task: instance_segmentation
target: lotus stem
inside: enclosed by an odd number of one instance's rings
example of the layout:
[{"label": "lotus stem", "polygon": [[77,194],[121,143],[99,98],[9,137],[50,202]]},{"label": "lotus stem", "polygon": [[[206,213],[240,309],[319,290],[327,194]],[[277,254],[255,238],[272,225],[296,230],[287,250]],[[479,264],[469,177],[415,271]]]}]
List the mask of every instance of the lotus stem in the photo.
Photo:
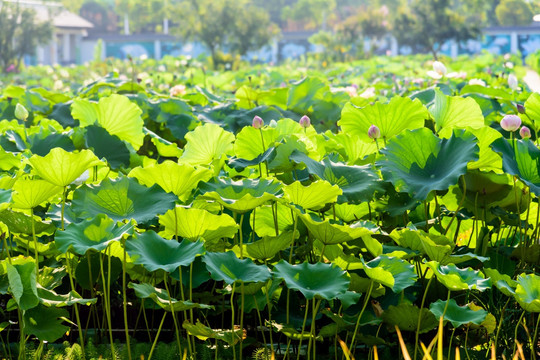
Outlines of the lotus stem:
[{"label": "lotus stem", "polygon": [[151,360],[155,347],[157,344],[158,339],[167,313],[165,310],[164,313],[154,340],[149,354],[148,356],[148,360]]},{"label": "lotus stem", "polygon": [[312,312],[312,320],[310,332],[310,336],[308,344],[308,348],[307,359],[311,358],[310,357],[310,356],[311,345],[313,341],[313,359],[316,360],[316,343],[315,334],[316,326],[315,328],[316,317],[319,307],[321,303],[322,299],[320,299],[316,301],[314,297],[313,301]]},{"label": "lotus stem", "polygon": [[6,252],[7,257],[9,265],[10,264],[12,264],[12,261],[8,246],[7,239],[6,240],[6,235],[4,232],[1,236],[3,241],[4,249]]},{"label": "lotus stem", "polygon": [[355,328],[351,342],[349,348],[352,354],[354,355],[355,351],[355,346],[354,348],[355,341],[359,326],[361,318],[366,308],[367,304],[369,301],[373,289],[374,283],[373,279],[372,281],[371,279],[369,289],[365,298],[363,306],[359,315],[356,322]]},{"label": "lotus stem", "polygon": [[179,328],[173,305],[172,304],[172,299],[171,292],[170,292],[167,280],[167,274],[168,273],[164,272],[164,278],[163,278],[167,294],[169,298],[169,304],[172,315],[175,328],[175,331],[176,339],[179,351],[179,354],[182,354],[182,349],[181,345],[179,332]]},{"label": "lotus stem", "polygon": [[[269,333],[272,352],[273,354],[274,350],[273,342],[272,327],[271,308],[271,304],[270,299],[268,293],[269,289],[268,288],[268,281],[265,286],[265,294],[268,310],[268,315],[269,327],[270,333]],[[265,260],[265,265],[267,265],[266,262]]]},{"label": "lotus stem", "polygon": [[[534,344],[536,344],[538,334],[538,330],[540,322],[540,314],[538,314],[537,317],[536,326],[535,324],[535,329],[532,340],[531,345],[534,348]],[[536,358],[536,355],[534,349],[533,350],[532,348],[533,360],[537,359]]]},{"label": "lotus stem", "polygon": [[422,310],[424,307],[425,302],[428,290],[430,286],[435,275],[433,275],[429,280],[424,291],[424,292],[421,303],[417,326],[415,337],[415,344],[414,357],[413,355],[414,360],[416,360],[417,353],[418,351],[418,347],[419,333],[421,325],[421,316]]},{"label": "lotus stem", "polygon": [[30,209],[31,221],[32,236],[34,247],[35,247],[34,251],[35,255],[35,264],[36,270],[35,268],[36,276],[36,281],[38,280],[39,272],[39,260],[38,243],[36,237],[34,219],[34,213],[33,208]]},{"label": "lotus stem", "polygon": [[128,359],[130,360],[132,359],[131,355],[131,351],[129,333],[128,321],[127,312],[127,307],[126,284],[126,265],[127,257],[126,253],[125,240],[124,241],[123,251],[122,274],[122,284],[123,302],[124,324],[125,328],[126,344],[128,352]]},{"label": "lotus stem", "polygon": [[236,351],[235,347],[234,340],[236,340],[235,323],[235,318],[234,303],[233,301],[236,282],[233,282],[233,284],[230,298],[231,310],[231,320],[232,324],[231,325],[233,342],[231,345],[233,353],[233,359],[236,360]]},{"label": "lotus stem", "polygon": [[300,352],[304,334],[305,326],[307,320],[307,316],[309,308],[309,303],[310,303],[309,299],[306,299],[306,305],[304,317],[302,326],[301,331],[300,337],[297,354],[297,360],[301,359],[300,358]]},{"label": "lotus stem", "polygon": [[525,310],[524,309],[521,315],[515,328],[514,337],[514,344],[512,353],[516,353],[517,336],[518,330],[518,329],[525,314]]},{"label": "lotus stem", "polygon": [[[100,253],[100,265],[101,275],[103,287],[103,294],[105,306],[105,312],[107,319],[108,330],[111,347],[112,358],[116,360],[116,356],[114,348],[114,343],[112,333],[112,323],[110,309],[110,303],[109,305],[110,299],[108,289],[109,288],[108,284],[105,280],[105,277],[103,263],[103,257]],[[109,284],[110,286],[110,281]]]},{"label": "lotus stem", "polygon": [[[257,300],[254,294],[253,296],[252,294],[254,302],[257,314],[261,328],[263,329],[265,326],[262,320],[261,314],[259,309]],[[266,338],[264,332],[264,330],[261,330],[261,333],[263,340],[265,351],[265,359],[268,359],[268,351],[266,342]],[[272,351],[273,354],[273,348],[271,351]]]},{"label": "lotus stem", "polygon": [[240,216],[239,227],[239,233],[238,231],[239,237],[239,241],[240,255],[240,259],[243,259],[243,233],[242,229],[244,216],[244,214],[243,212]]},{"label": "lotus stem", "polygon": [[[181,301],[185,301],[184,289],[183,285],[183,281],[182,266],[179,266],[179,273],[180,283]],[[190,355],[193,355],[193,351],[189,333],[187,335],[188,342],[188,346]],[[183,310],[184,316],[185,320],[186,319],[188,318],[187,311],[188,310]],[[192,323],[193,323],[193,319],[191,318],[190,318]]]},{"label": "lotus stem", "polygon": [[[240,330],[243,332],[244,318],[244,305],[245,300],[244,287],[244,283],[245,282],[241,281],[241,300],[240,319]],[[240,338],[240,352],[239,356],[240,360],[242,360],[243,354],[243,334]]]}]

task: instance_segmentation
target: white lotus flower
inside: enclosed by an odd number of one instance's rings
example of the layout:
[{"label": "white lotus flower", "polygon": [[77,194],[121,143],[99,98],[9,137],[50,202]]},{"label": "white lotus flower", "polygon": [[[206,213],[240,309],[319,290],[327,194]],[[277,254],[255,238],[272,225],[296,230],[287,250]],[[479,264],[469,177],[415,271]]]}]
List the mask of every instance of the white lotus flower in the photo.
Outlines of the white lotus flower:
[{"label": "white lotus flower", "polygon": [[512,90],[517,90],[518,86],[518,81],[517,77],[513,74],[510,74],[507,79],[508,85]]},{"label": "white lotus flower", "polygon": [[486,82],[481,79],[475,78],[469,80],[468,85],[479,85],[485,87],[486,87]]}]

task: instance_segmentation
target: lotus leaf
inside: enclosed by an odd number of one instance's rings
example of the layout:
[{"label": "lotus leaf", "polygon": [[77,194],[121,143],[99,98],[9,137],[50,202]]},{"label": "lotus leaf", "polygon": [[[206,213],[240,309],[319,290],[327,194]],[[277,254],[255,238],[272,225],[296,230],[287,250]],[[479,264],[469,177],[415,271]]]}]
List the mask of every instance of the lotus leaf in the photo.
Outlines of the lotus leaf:
[{"label": "lotus leaf", "polygon": [[192,301],[182,301],[169,297],[166,290],[157,288],[151,285],[146,283],[140,284],[133,283],[129,283],[128,287],[134,290],[137,297],[144,299],[148,298],[152,299],[155,303],[163,309],[167,311],[171,311],[171,303],[174,312],[179,312],[197,308],[202,309],[212,309],[214,306],[190,302]]},{"label": "lotus leaf", "polygon": [[453,291],[468,290],[475,289],[481,291],[483,291],[491,287],[491,279],[485,279],[479,271],[476,271],[469,267],[464,269],[457,268],[454,264],[442,266],[435,261],[431,261],[425,264],[432,269],[437,278],[448,290]]},{"label": "lotus leaf", "polygon": [[401,133],[407,129],[416,129],[424,126],[424,122],[429,115],[427,110],[418,99],[413,100],[406,97],[393,96],[388,104],[383,104],[378,102],[373,105],[362,107],[357,107],[351,103],[347,103],[343,108],[341,115],[341,119],[338,123],[343,132],[360,137],[364,141],[368,142],[372,141],[368,135],[368,130],[371,125],[376,125],[380,130],[382,139],[389,139]]},{"label": "lotus leaf", "polygon": [[196,256],[199,256],[205,253],[204,247],[201,241],[192,242],[184,239],[181,243],[175,240],[167,240],[161,237],[153,231],[149,231],[138,235],[133,239],[126,241],[126,249],[130,256],[134,258],[134,263],[142,265],[149,271],[155,271],[160,269],[170,273],[174,271],[180,266],[186,266],[190,264],[194,261]]},{"label": "lotus leaf", "polygon": [[298,290],[309,300],[315,297],[330,300],[338,297],[346,292],[349,286],[350,282],[346,272],[335,266],[323,263],[310,264],[306,262],[296,265],[292,265],[282,259],[273,268],[274,278],[283,279],[286,285],[289,289]]},{"label": "lotus leaf", "polygon": [[128,219],[135,219],[137,222],[142,223],[154,219],[157,214],[163,214],[168,210],[173,208],[177,197],[173,194],[165,193],[159,186],[155,185],[149,188],[138,184],[136,180],[126,177],[113,180],[107,179],[97,185],[86,185],[76,190],[73,195],[72,208],[73,212],[80,218],[87,218],[94,217],[100,214],[105,214],[115,221],[120,221]]},{"label": "lotus leaf", "polygon": [[484,127],[484,117],[481,109],[477,102],[471,98],[465,98],[457,96],[447,96],[436,88],[434,103],[430,110],[435,122],[435,128],[438,134],[443,137],[450,136],[454,129],[461,129],[468,126],[472,128],[480,128]]},{"label": "lotus leaf", "polygon": [[[267,127],[261,129],[257,129],[251,126],[245,126],[236,136],[236,140],[234,144],[234,154],[239,158],[249,160],[253,160],[266,151],[269,147],[273,146],[277,138],[277,132],[275,128]],[[262,138],[260,137],[262,132]],[[264,146],[263,143],[263,138],[264,140]]]},{"label": "lotus leaf", "polygon": [[94,304],[98,301],[96,298],[88,299],[81,298],[81,297],[76,291],[71,291],[65,295],[57,294],[54,290],[46,289],[38,284],[37,289],[37,293],[40,299],[40,302],[47,306],[51,307],[59,307],[70,306],[77,303],[77,304],[86,305]]},{"label": "lotus leaf", "polygon": [[340,163],[336,163],[326,157],[322,162],[317,162],[306,155],[295,150],[289,158],[295,162],[305,164],[309,173],[318,176],[320,179],[328,181],[330,184],[339,186],[344,193],[338,197],[338,203],[357,203],[370,201],[375,191],[381,189],[379,177],[374,173],[371,166],[348,166]]},{"label": "lotus leaf", "polygon": [[48,222],[44,222],[37,216],[31,217],[23,213],[19,212],[6,210],[2,210],[0,213],[0,222],[4,224],[8,227],[10,233],[19,234],[23,234],[32,235],[32,226],[34,227],[36,235],[47,234],[49,235],[55,232],[55,227],[52,223]]},{"label": "lotus leaf", "polygon": [[84,255],[87,251],[92,250],[99,252],[105,250],[112,241],[120,241],[124,235],[132,235],[134,224],[131,222],[120,226],[104,214],[100,214],[92,219],[86,220],[79,223],[70,223],[64,231],[57,231],[55,235],[55,242],[58,250],[65,253],[72,249],[75,254]]},{"label": "lotus leaf", "polygon": [[64,309],[53,307],[46,307],[41,305],[39,306],[25,311],[24,316],[24,327],[25,333],[34,335],[41,341],[53,342],[61,338],[70,328],[62,324],[62,319],[69,317],[69,312]]},{"label": "lotus leaf", "polygon": [[479,325],[484,321],[488,313],[488,312],[482,309],[476,310],[471,309],[467,306],[459,306],[454,299],[450,299],[447,301],[439,300],[430,304],[430,311],[434,314],[437,319],[444,315],[444,320],[451,322],[454,328],[471,323]]},{"label": "lotus leaf", "polygon": [[249,256],[256,259],[260,260],[264,260],[271,259],[279,252],[287,248],[292,244],[293,238],[298,238],[298,233],[293,235],[292,231],[285,231],[281,232],[279,236],[275,237],[266,236],[261,239],[251,243],[245,245],[245,253]]},{"label": "lotus leaf", "polygon": [[220,281],[224,281],[228,284],[232,284],[235,282],[266,282],[271,276],[270,272],[266,266],[254,264],[251,259],[239,259],[232,251],[222,253],[207,253],[202,259],[211,275],[214,280]]},{"label": "lotus leaf", "polygon": [[484,127],[477,129],[468,129],[478,140],[479,152],[479,161],[470,162],[468,165],[469,170],[479,169],[483,171],[493,171],[497,173],[501,173],[502,161],[499,155],[491,149],[491,144],[496,140],[502,137],[501,133],[490,127]]},{"label": "lotus leaf", "polygon": [[86,127],[86,133],[85,138],[87,147],[93,149],[94,153],[100,158],[105,158],[110,166],[113,168],[128,167],[130,164],[130,152],[125,143],[120,140],[117,136],[109,134],[106,129],[94,125]]},{"label": "lotus leaf", "polygon": [[19,264],[6,264],[7,270],[7,274],[9,281],[9,287],[14,299],[21,310],[25,311],[35,307],[39,304],[39,298],[37,293],[36,272],[36,264],[30,257],[29,260]]},{"label": "lotus leaf", "polygon": [[14,208],[25,209],[32,209],[47,201],[52,197],[62,192],[62,188],[44,180],[34,179],[36,180],[22,179],[18,179],[12,188],[14,192],[12,196],[13,206]]},{"label": "lotus leaf", "polygon": [[258,156],[252,160],[249,160],[237,158],[231,158],[227,161],[229,166],[237,171],[242,171],[248,167],[261,164],[266,162],[268,163],[272,161],[276,156],[277,152],[275,147],[270,147],[263,153]]},{"label": "lotus leaf", "polygon": [[191,240],[204,239],[208,246],[223,238],[232,238],[238,231],[238,226],[232,217],[226,214],[217,215],[213,214],[206,210],[195,208],[186,208],[178,206],[174,209],[169,211],[163,215],[159,216],[159,222],[164,228],[163,235],[168,238],[179,236]]},{"label": "lotus leaf", "polygon": [[[261,237],[270,236],[276,236],[276,232],[274,218],[274,212],[271,205],[264,205],[255,209],[257,210],[250,214],[250,223],[255,225],[255,231],[257,235]],[[292,231],[294,222],[296,217],[296,213],[288,207],[281,205],[278,201],[275,212],[277,220],[278,234],[288,230]]]},{"label": "lotus leaf", "polygon": [[500,138],[493,142],[491,146],[494,150],[502,155],[503,169],[506,173],[519,177],[530,189],[535,195],[540,196],[540,167],[539,165],[540,151],[531,140],[514,140],[510,141]]},{"label": "lotus leaf", "polygon": [[299,181],[297,181],[289,185],[285,185],[283,189],[285,198],[294,204],[300,206],[305,209],[314,210],[319,210],[329,203],[334,203],[337,201],[337,197],[343,193],[341,189],[337,185],[333,185],[328,182],[323,180],[319,180],[314,182],[307,186],[303,186]]},{"label": "lotus leaf", "polygon": [[233,345],[237,343],[243,335],[243,330],[239,329],[234,331],[230,330],[218,329],[213,329],[206,326],[200,323],[198,319],[196,324],[192,324],[187,320],[181,325],[190,335],[195,336],[199,339],[204,341],[209,338],[221,340],[225,342],[230,345]]},{"label": "lotus leaf", "polygon": [[197,168],[188,164],[184,164],[180,165],[168,160],[159,164],[155,164],[142,168],[138,167],[132,170],[128,176],[136,178],[141,184],[149,187],[155,184],[157,184],[167,192],[171,192],[178,196],[181,201],[185,201],[190,197],[191,193],[201,181],[203,182],[207,181],[213,176],[210,170],[202,168]]},{"label": "lotus leaf", "polygon": [[366,263],[361,259],[364,266],[363,268],[369,278],[374,281],[384,285],[390,287],[394,293],[398,293],[410,286],[414,285],[417,276],[414,271],[414,266],[405,261],[394,257],[380,256]]},{"label": "lotus leaf", "polygon": [[403,303],[396,306],[391,305],[389,308],[384,311],[382,317],[385,323],[392,325],[397,325],[400,330],[405,331],[416,331],[418,323],[419,317],[421,317],[421,325],[419,333],[425,333],[437,327],[438,321],[428,309],[424,308],[422,310],[413,304]]},{"label": "lotus leaf", "polygon": [[495,285],[501,292],[507,296],[515,296],[515,289],[518,283],[514,280],[511,279],[509,275],[499,273],[496,269],[484,268],[485,273],[492,281],[493,285]]},{"label": "lotus leaf", "polygon": [[524,310],[531,312],[540,312],[540,276],[533,274],[520,274],[517,279],[517,285],[516,290],[514,295],[516,299]]},{"label": "lotus leaf", "polygon": [[209,165],[215,161],[213,160],[219,160],[232,150],[233,145],[232,144],[235,138],[233,134],[224,130],[220,126],[213,124],[206,124],[196,128],[194,131],[190,132],[185,136],[187,143],[184,149],[184,153],[180,159],[180,163],[185,163],[193,165]]},{"label": "lotus leaf", "polygon": [[228,209],[237,213],[244,213],[258,207],[263,204],[271,200],[275,200],[282,196],[283,192],[281,188],[282,184],[273,180],[263,179],[245,179],[241,181],[234,181],[231,179],[220,178],[213,182],[204,183],[199,186],[200,196],[201,199],[214,200]]},{"label": "lotus leaf", "polygon": [[98,103],[93,102],[83,99],[77,99],[73,101],[71,112],[73,118],[79,120],[81,128],[97,123],[106,130],[111,135],[115,135],[119,138],[131,144],[135,150],[139,149],[143,143],[144,136],[143,129],[143,121],[141,117],[141,110],[137,105],[131,102],[129,98],[123,95],[113,94],[109,96],[100,98]]},{"label": "lotus leaf", "polygon": [[28,160],[34,169],[35,173],[45,180],[59,187],[66,187],[74,181],[88,169],[93,166],[104,165],[90,150],[83,150],[79,152],[68,152],[61,148],[53,148],[46,156],[42,157],[35,154]]},{"label": "lotus leaf", "polygon": [[434,190],[446,190],[452,185],[456,184],[460,176],[466,173],[468,162],[478,160],[479,149],[475,142],[476,138],[470,133],[456,130],[450,139],[440,139],[427,128],[423,128],[406,132],[397,136],[389,142],[386,148],[381,151],[387,158],[379,162],[384,178],[390,180],[399,191],[409,192],[415,200],[425,200],[430,192]]}]

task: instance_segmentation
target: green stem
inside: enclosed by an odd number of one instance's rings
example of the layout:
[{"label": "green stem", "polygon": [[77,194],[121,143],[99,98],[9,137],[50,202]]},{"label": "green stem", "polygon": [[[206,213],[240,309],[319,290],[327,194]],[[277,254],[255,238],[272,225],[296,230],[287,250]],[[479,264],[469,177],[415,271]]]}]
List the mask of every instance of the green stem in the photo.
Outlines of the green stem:
[{"label": "green stem", "polygon": [[[80,316],[77,303],[74,303],[73,305],[76,317],[78,331],[79,333],[79,338],[81,346],[81,350],[83,358],[83,360],[85,359],[84,348],[84,336],[81,323]],[[69,253],[67,253],[66,256],[66,268],[70,282],[71,289],[75,292],[75,288],[73,276],[70,264]]]},{"label": "green stem", "polygon": [[[271,348],[272,350],[272,354],[274,351],[273,341],[272,328],[272,324],[271,309],[271,305],[268,293],[269,289],[268,288],[268,283],[266,283],[265,288],[265,294],[268,310],[268,311],[269,331]],[[265,260],[265,265],[267,265],[266,262]]]},{"label": "green stem", "polygon": [[307,321],[307,316],[309,308],[309,301],[310,300],[306,299],[306,304],[305,313],[302,326],[298,348],[297,355],[297,360],[301,359],[300,358],[300,352],[303,339],[304,335],[305,325]]},{"label": "green stem", "polygon": [[8,262],[10,264],[12,264],[12,261],[8,246],[6,234],[4,234],[6,233],[2,234],[2,237],[5,251],[6,251]]},{"label": "green stem", "polygon": [[243,259],[243,231],[242,227],[243,225],[244,213],[242,213],[240,217],[238,235],[239,233],[239,239],[240,255],[240,259]]},{"label": "green stem", "polygon": [[182,354],[182,350],[179,331],[179,328],[173,305],[172,304],[172,297],[169,288],[167,280],[167,274],[168,273],[164,272],[164,278],[163,278],[166,290],[169,300],[169,304],[172,315],[175,328],[175,333],[178,347],[179,351],[179,354]]},{"label": "green stem", "polygon": [[25,326],[24,323],[24,311],[19,308],[18,309],[19,331],[20,335],[19,350],[18,360],[22,360],[26,359],[26,337],[24,331]]},{"label": "green stem", "polygon": [[531,344],[531,349],[533,356],[533,360],[536,360],[536,354],[534,350],[534,347],[537,342],[538,330],[540,322],[540,314],[537,314],[537,319],[533,336]]},{"label": "green stem", "polygon": [[[245,300],[244,289],[244,283],[245,282],[241,281],[241,300],[240,319],[240,329],[243,333],[244,312],[244,308],[245,304],[244,305]],[[243,334],[240,338],[240,350],[239,359],[242,360],[243,354]]]},{"label": "green stem", "polygon": [[36,280],[38,279],[39,271],[39,259],[38,244],[35,231],[34,216],[34,212],[32,207],[30,210],[31,219],[30,222],[31,222],[32,236],[33,242],[35,249],[34,248],[35,258],[35,264],[36,270],[35,268],[36,276]]},{"label": "green stem", "polygon": [[166,310],[164,313],[154,340],[149,354],[148,356],[148,360],[151,360],[154,350],[157,344],[158,339],[163,325],[164,323],[165,318],[167,314]]},{"label": "green stem", "polygon": [[313,301],[312,312],[312,320],[310,332],[310,336],[308,344],[308,348],[307,357],[305,358],[310,359],[310,355],[311,345],[313,341],[313,352],[314,360],[316,360],[316,345],[315,334],[316,326],[315,328],[316,319],[316,315],[320,306],[322,299],[317,300],[317,303],[314,297]]},{"label": "green stem", "polygon": [[521,315],[515,328],[514,337],[514,344],[512,354],[514,354],[516,353],[517,337],[518,329],[520,325],[524,315],[525,315],[525,310],[524,310]]},{"label": "green stem", "polygon": [[[233,284],[230,298],[231,310],[231,319],[232,323],[231,326],[233,339],[237,338],[236,337],[235,326],[235,320],[234,299],[234,294],[236,282],[233,282]],[[232,349],[233,353],[233,359],[236,360],[236,352],[235,345],[231,344]]]},{"label": "green stem", "polygon": [[416,332],[415,337],[415,345],[414,356],[414,360],[416,360],[417,352],[418,350],[419,332],[421,324],[421,316],[422,310],[424,306],[428,290],[430,286],[435,275],[433,275],[429,280],[425,290],[423,296],[421,303],[420,311],[418,319]]},{"label": "green stem", "polygon": [[[261,328],[262,329],[264,329],[265,326],[262,320],[262,317],[259,309],[257,300],[254,294],[253,297],[254,303],[259,321]],[[266,338],[263,330],[261,330],[261,333],[263,340],[265,351],[265,359],[267,359],[271,356],[268,355],[268,351],[267,347]],[[272,351],[273,353],[273,348]]]},{"label": "green stem", "polygon": [[354,345],[359,326],[361,318],[369,301],[373,289],[374,283],[374,281],[370,281],[370,286],[365,298],[363,306],[359,315],[356,322],[355,328],[349,349],[354,356],[354,354],[355,350]]},{"label": "green stem", "polygon": [[108,329],[112,355],[113,359],[116,359],[116,356],[114,348],[114,343],[112,333],[112,324],[109,301],[110,301],[109,293],[107,289],[108,287],[106,280],[105,282],[105,277],[103,263],[103,258],[100,252],[100,266],[101,274],[103,289],[103,294],[105,306],[105,312],[107,320]]},{"label": "green stem", "polygon": [[126,265],[127,257],[126,253],[125,240],[124,242],[123,251],[122,274],[122,282],[123,302],[124,324],[125,328],[126,344],[128,352],[128,359],[130,360],[132,359],[131,355],[131,351],[129,333],[128,321],[127,312],[127,306],[126,283]]},{"label": "green stem", "polygon": [[[185,301],[184,289],[183,285],[183,281],[182,266],[179,266],[180,289],[181,293],[181,301]],[[187,335],[188,343],[188,347],[190,355],[193,356],[193,351],[189,333]],[[184,315],[184,319],[188,319],[187,310],[183,310]],[[191,318],[191,322],[193,323],[193,321]]]}]

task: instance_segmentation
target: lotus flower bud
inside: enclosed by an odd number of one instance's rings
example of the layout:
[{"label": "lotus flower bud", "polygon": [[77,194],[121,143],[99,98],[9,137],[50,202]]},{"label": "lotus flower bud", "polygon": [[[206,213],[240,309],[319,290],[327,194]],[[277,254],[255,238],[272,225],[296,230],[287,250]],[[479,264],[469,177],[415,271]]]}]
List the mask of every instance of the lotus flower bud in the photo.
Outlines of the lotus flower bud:
[{"label": "lotus flower bud", "polygon": [[29,113],[28,111],[22,104],[18,103],[17,103],[14,114],[17,119],[24,121],[28,118]]},{"label": "lotus flower bud", "polygon": [[521,126],[520,132],[519,130],[520,135],[523,139],[527,139],[531,137],[531,132],[529,128],[525,126],[523,126],[522,128]]},{"label": "lotus flower bud", "polygon": [[368,130],[368,136],[372,139],[376,139],[380,138],[380,129],[375,125],[371,125],[369,129]]},{"label": "lotus flower bud", "polygon": [[519,104],[516,105],[518,113],[523,114],[527,113],[526,112],[526,110],[524,106],[525,105]]},{"label": "lotus flower bud", "polygon": [[260,116],[256,116],[253,118],[252,125],[255,129],[260,129],[264,126],[264,122],[262,118]]},{"label": "lotus flower bud", "polygon": [[442,76],[445,76],[447,72],[447,70],[444,64],[439,61],[435,61],[434,63],[433,61],[433,69]]},{"label": "lotus flower bud", "polygon": [[307,115],[304,115],[299,121],[300,126],[302,126],[304,128],[308,128],[310,125],[311,124],[310,119]]},{"label": "lotus flower bud", "polygon": [[521,125],[521,120],[519,116],[515,115],[508,115],[504,116],[500,123],[501,127],[506,131],[511,132],[513,132],[519,129]]},{"label": "lotus flower bud", "polygon": [[516,90],[518,87],[518,80],[516,76],[512,74],[510,74],[507,79],[508,85],[512,90]]}]

